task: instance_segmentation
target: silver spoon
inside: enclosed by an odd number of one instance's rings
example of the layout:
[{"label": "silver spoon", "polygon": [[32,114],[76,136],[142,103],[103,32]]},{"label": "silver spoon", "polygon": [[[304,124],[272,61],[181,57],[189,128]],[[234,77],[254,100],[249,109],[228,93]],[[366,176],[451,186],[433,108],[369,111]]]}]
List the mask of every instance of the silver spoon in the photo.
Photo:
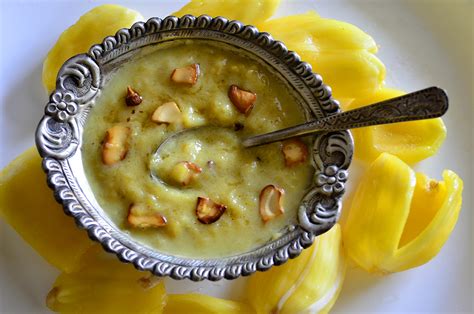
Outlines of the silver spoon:
[{"label": "silver spoon", "polygon": [[417,120],[436,118],[441,116],[448,110],[448,97],[445,91],[437,87],[430,87],[425,89],[367,106],[352,110],[332,115],[319,120],[312,121],[302,124],[272,132],[246,138],[242,143],[244,147],[252,147],[318,132],[337,131],[370,126]]}]

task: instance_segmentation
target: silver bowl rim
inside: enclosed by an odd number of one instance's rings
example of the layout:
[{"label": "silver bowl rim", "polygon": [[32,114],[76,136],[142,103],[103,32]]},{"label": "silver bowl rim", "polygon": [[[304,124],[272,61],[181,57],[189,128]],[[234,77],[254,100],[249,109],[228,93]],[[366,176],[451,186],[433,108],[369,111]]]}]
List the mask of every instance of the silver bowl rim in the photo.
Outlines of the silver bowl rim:
[{"label": "silver bowl rim", "polygon": [[148,271],[157,276],[169,276],[175,279],[207,280],[233,279],[285,263],[288,259],[297,257],[302,251],[313,243],[315,237],[329,230],[339,219],[341,208],[341,198],[344,192],[353,151],[353,140],[349,131],[330,132],[312,136],[312,163],[315,169],[313,185],[301,202],[298,212],[298,224],[289,226],[283,236],[251,251],[229,257],[210,259],[181,257],[155,251],[131,239],[100,214],[102,210],[87,197],[87,191],[90,187],[83,172],[81,152],[82,130],[88,114],[104,82],[103,74],[118,64],[117,60],[147,46],[174,39],[199,38],[199,36],[233,45],[253,54],[270,65],[296,91],[303,101],[308,119],[318,119],[341,111],[338,102],[332,98],[330,88],[323,83],[320,75],[312,72],[311,65],[301,60],[297,53],[288,50],[282,42],[273,39],[270,34],[258,31],[256,27],[222,17],[198,16],[186,15],[180,18],[171,15],[164,18],[153,17],[145,22],[137,22],[129,28],[120,29],[115,35],[106,37],[101,44],[93,45],[87,53],[76,55],[64,63],[57,76],[56,88],[51,94],[35,134],[36,145],[43,160],[43,169],[47,175],[47,182],[66,214],[73,217],[78,227],[86,230],[91,239],[100,243],[106,251],[114,253],[122,262],[131,263],[138,269]]}]

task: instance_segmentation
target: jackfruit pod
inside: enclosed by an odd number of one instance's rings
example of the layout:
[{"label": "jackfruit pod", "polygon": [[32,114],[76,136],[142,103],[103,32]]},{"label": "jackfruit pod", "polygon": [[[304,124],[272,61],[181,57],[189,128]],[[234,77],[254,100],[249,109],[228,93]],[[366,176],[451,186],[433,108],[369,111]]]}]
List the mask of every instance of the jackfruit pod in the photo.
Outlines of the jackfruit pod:
[{"label": "jackfruit pod", "polygon": [[178,11],[172,14],[173,15],[180,17],[186,14],[191,14],[197,16],[205,14],[212,16],[212,17],[221,16],[225,17],[231,20],[238,20],[246,24],[254,25],[264,21],[274,14],[279,5],[280,0],[201,0],[192,0]]},{"label": "jackfruit pod", "polygon": [[166,300],[166,294],[164,284],[162,280],[135,269],[129,264],[122,263],[112,254],[105,253],[99,245],[94,245],[84,256],[77,270],[71,273],[62,273],[56,280],[46,299],[46,304],[52,311],[60,313],[80,313],[89,314],[96,313],[100,314],[113,313],[162,313]]},{"label": "jackfruit pod", "polygon": [[113,35],[120,29],[130,27],[135,22],[143,20],[143,16],[138,12],[119,5],[106,4],[95,7],[81,16],[77,22],[62,33],[53,47],[49,52],[43,64],[42,80],[46,90],[50,93],[55,89],[56,83],[56,78],[59,70],[63,63],[74,55],[87,52],[92,45],[101,43],[106,36]]},{"label": "jackfruit pod", "polygon": [[[355,147],[355,158],[368,162],[375,160],[381,153],[386,152],[398,157],[409,164],[413,164],[436,154],[445,140],[447,132],[446,128],[441,118],[434,118],[436,119],[423,120],[368,127],[360,128],[351,130],[354,139]],[[367,105],[379,102],[406,94],[402,91],[385,87],[365,97],[355,99],[347,106],[347,110],[355,109]]]},{"label": "jackfruit pod", "polygon": [[30,244],[47,262],[63,271],[70,272],[76,267],[81,257],[94,243],[87,237],[87,233],[78,229],[75,225],[73,219],[65,215],[61,206],[54,199],[53,192],[47,187],[46,176],[41,167],[41,159],[35,147],[31,147],[15,159],[0,172],[0,217],[14,228],[24,240]]},{"label": "jackfruit pod", "polygon": [[[285,43],[288,42],[287,46],[294,45],[303,44],[302,46],[291,46],[291,50],[297,50],[296,47],[300,48],[297,52],[313,52],[320,53],[324,51],[353,50],[366,50],[372,53],[376,53],[378,48],[373,38],[369,35],[357,27],[349,23],[333,19],[323,18],[315,11],[309,11],[302,14],[286,16],[268,20],[259,25],[259,30],[278,34]],[[306,50],[304,44],[308,44]],[[289,24],[291,26],[289,31]]]},{"label": "jackfruit pod", "polygon": [[316,238],[312,247],[303,251],[300,256],[280,266],[274,267],[266,272],[253,274],[250,278],[247,289],[247,297],[258,314],[281,313],[327,313],[332,307],[338,296],[344,280],[346,265],[342,244],[340,225],[335,225],[330,231]]},{"label": "jackfruit pod", "polygon": [[308,62],[313,66],[313,70],[321,75],[325,84],[328,84],[331,88],[335,99],[344,98],[355,98],[363,96],[373,92],[382,86],[385,76],[385,66],[375,55],[365,50],[350,51],[344,50],[327,53],[322,52],[318,55],[312,54],[310,55],[302,54],[302,59]]},{"label": "jackfruit pod", "polygon": [[350,99],[370,94],[382,86],[385,76],[385,65],[374,55],[377,51],[377,46],[372,37],[353,25],[335,20],[322,18],[316,13],[311,11],[303,14],[288,16],[267,21],[259,25],[260,30],[268,32],[275,38],[285,43],[288,48],[298,53],[303,60],[311,64],[314,71],[321,74],[325,83],[331,86],[335,98]]},{"label": "jackfruit pod", "polygon": [[362,268],[369,272],[386,274],[400,271],[419,266],[429,261],[439,252],[451,233],[456,223],[461,208],[463,183],[459,176],[447,169],[443,173],[443,181],[436,181],[421,173],[416,174],[410,167],[397,157],[383,152],[370,166],[361,180],[353,197],[347,218],[343,226],[344,244],[347,254]]},{"label": "jackfruit pod", "polygon": [[167,302],[164,312],[166,314],[187,314],[191,313],[196,314],[249,314],[254,313],[253,309],[248,305],[244,303],[235,301],[217,298],[210,296],[191,293],[193,294],[175,294],[168,295]]}]

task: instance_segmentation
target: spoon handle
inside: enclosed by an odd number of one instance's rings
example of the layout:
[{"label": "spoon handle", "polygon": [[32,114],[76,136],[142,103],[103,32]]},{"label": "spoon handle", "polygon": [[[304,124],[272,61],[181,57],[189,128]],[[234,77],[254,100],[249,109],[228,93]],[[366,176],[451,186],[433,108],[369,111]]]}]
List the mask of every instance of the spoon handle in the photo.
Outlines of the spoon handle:
[{"label": "spoon handle", "polygon": [[448,110],[448,97],[444,90],[437,87],[430,87],[425,89],[367,106],[352,110],[332,115],[319,120],[312,121],[288,128],[247,138],[243,142],[244,147],[251,147],[261,145],[316,132],[327,131],[337,131],[355,128],[386,124],[400,122],[434,118],[442,116]]}]

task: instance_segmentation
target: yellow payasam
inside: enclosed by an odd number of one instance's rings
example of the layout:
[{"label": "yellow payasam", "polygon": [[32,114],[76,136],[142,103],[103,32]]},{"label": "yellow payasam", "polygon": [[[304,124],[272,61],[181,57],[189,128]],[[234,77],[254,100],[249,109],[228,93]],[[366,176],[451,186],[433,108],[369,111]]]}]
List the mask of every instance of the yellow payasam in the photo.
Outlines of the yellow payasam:
[{"label": "yellow payasam", "polygon": [[[144,57],[137,57],[116,71],[102,90],[85,124],[82,149],[84,169],[96,199],[115,224],[137,240],[163,252],[192,257],[216,257],[242,253],[265,243],[278,236],[287,225],[296,223],[296,211],[314,172],[308,158],[294,166],[286,166],[281,142],[245,150],[241,144],[241,139],[254,134],[271,131],[304,122],[304,115],[295,98],[286,85],[264,66],[245,53],[223,45],[195,40],[185,40],[147,51]],[[131,130],[127,142],[128,151],[124,159],[110,165],[104,164],[101,157],[107,144],[101,144],[107,131],[116,126],[121,126]],[[281,201],[285,213],[268,221],[264,220],[259,209],[262,202],[261,191],[271,184],[285,191]],[[233,83],[256,94],[255,107],[247,114],[241,113],[231,101],[227,91]],[[198,198],[207,198],[226,207],[225,213],[210,223],[204,223],[197,214],[197,202]],[[145,217],[145,212],[128,213],[133,205],[148,209],[149,215],[162,215],[168,222],[155,229],[138,226],[128,217]],[[176,83],[170,79],[170,73],[187,65],[199,63],[200,73],[194,85]],[[128,85],[132,86],[143,98],[138,106],[127,106],[124,99]],[[177,132],[201,124],[208,127],[185,133],[173,142],[164,145],[157,154],[157,147]],[[176,121],[161,124],[155,120],[165,110],[176,112]],[[181,166],[184,161],[195,166],[197,173],[191,180],[183,179],[182,172],[189,170]]]},{"label": "yellow payasam", "polygon": [[421,265],[427,262],[437,254],[448,238],[456,223],[462,203],[463,181],[453,172],[447,169],[443,173],[443,181],[436,181],[421,173],[416,173],[407,165],[395,156],[384,153],[373,162],[366,172],[358,186],[350,206],[348,216],[343,226],[344,244],[348,254],[358,265],[369,272],[386,273],[401,271]]}]

